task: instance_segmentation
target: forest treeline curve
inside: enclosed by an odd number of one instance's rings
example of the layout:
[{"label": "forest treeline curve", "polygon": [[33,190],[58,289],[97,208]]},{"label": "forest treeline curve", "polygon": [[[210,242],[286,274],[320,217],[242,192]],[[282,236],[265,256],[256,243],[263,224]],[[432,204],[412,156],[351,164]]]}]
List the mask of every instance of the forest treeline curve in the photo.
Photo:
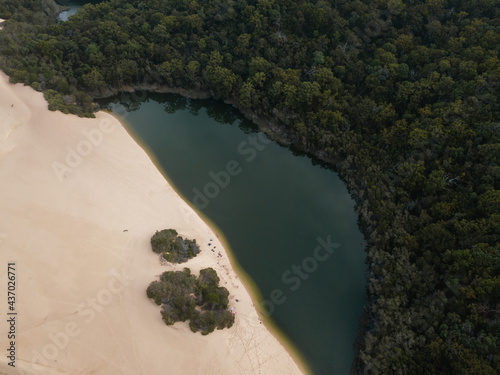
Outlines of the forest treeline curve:
[{"label": "forest treeline curve", "polygon": [[0,66],[14,82],[23,82],[44,93],[50,108],[90,117],[96,109],[93,99],[108,96],[130,87],[168,87],[206,93],[231,103],[248,116],[268,124],[268,132],[333,165],[348,186],[359,211],[359,223],[367,240],[368,298],[367,312],[354,371],[365,374],[500,374],[500,257],[498,246],[500,227],[500,131],[498,99],[500,95],[500,8],[497,0],[446,1],[356,0],[319,1],[293,0],[148,0],[112,0],[86,5],[66,22],[58,24],[51,9],[53,0],[6,0],[0,3],[0,17],[8,20],[0,34]]}]

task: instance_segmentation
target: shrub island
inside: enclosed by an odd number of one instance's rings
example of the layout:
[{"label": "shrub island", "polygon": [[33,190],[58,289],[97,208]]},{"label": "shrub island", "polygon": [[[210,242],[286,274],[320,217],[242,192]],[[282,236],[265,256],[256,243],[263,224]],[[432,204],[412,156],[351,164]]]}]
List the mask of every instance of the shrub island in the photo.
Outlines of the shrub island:
[{"label": "shrub island", "polygon": [[162,254],[163,258],[169,262],[174,263],[182,263],[196,256],[201,251],[195,240],[184,239],[178,235],[177,231],[173,229],[166,229],[161,231],[158,231],[152,236],[151,241],[152,250],[157,253]]},{"label": "shrub island", "polygon": [[224,287],[219,287],[219,278],[215,270],[211,268],[202,269],[198,277],[192,275],[190,269],[184,267],[184,271],[168,271],[163,273],[158,281],[153,281],[147,289],[147,296],[155,301],[161,308],[162,318],[167,325],[172,325],[176,322],[190,320],[189,326],[193,332],[201,331],[204,336],[216,329],[230,328],[234,322],[234,316],[228,309],[228,301],[229,291]]}]

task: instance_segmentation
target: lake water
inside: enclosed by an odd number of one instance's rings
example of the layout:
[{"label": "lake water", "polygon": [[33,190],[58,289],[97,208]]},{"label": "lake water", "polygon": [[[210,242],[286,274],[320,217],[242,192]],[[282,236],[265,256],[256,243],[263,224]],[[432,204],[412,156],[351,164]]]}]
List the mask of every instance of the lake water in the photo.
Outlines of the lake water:
[{"label": "lake water", "polygon": [[231,107],[222,103],[209,100],[191,100],[169,94],[149,94],[140,100],[108,101],[109,108],[126,119],[130,132],[153,154],[173,185],[189,203],[216,224],[228,240],[233,256],[258,287],[262,300],[260,306],[303,356],[315,374],[349,374],[353,358],[353,345],[358,334],[359,320],[365,300],[365,275],[363,236],[358,229],[354,203],[336,173],[313,162],[311,158],[296,153],[271,141]]},{"label": "lake water", "polygon": [[86,0],[88,1],[81,0],[83,1],[75,0],[55,0],[58,4],[67,6],[71,9],[61,12],[58,17],[58,19],[62,21],[67,21],[69,17],[75,14],[80,7],[88,3],[97,3],[102,0],[96,1],[97,0],[91,1]]}]

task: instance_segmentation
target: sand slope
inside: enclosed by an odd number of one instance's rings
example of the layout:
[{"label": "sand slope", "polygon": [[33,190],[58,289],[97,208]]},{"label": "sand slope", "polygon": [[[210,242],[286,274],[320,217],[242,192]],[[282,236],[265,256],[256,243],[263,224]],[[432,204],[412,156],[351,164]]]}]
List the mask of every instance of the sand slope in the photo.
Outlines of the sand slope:
[{"label": "sand slope", "polygon": [[[105,113],[97,113],[97,119],[84,119],[49,111],[42,95],[27,87],[10,85],[5,75],[0,73],[0,296],[1,311],[7,311],[7,262],[14,260],[16,267],[16,370],[9,367],[3,350],[0,359],[0,373],[15,374],[280,374],[301,374],[288,353],[260,322],[248,294],[232,269],[220,243],[214,243],[224,255],[220,267],[206,243],[215,234],[171,188],[143,150],[139,147],[115,118]],[[162,322],[158,307],[145,296],[145,288],[156,276],[173,267],[160,265],[157,256],[150,251],[149,239],[156,229],[176,228],[181,235],[196,239],[202,246],[202,254],[178,268],[188,266],[194,271],[211,265],[218,271],[222,284],[230,290],[231,305],[237,310],[236,324],[229,330],[217,331],[207,336],[192,333],[186,324],[179,323],[169,328]],[[0,327],[0,348],[9,348],[8,323],[3,318]]]}]

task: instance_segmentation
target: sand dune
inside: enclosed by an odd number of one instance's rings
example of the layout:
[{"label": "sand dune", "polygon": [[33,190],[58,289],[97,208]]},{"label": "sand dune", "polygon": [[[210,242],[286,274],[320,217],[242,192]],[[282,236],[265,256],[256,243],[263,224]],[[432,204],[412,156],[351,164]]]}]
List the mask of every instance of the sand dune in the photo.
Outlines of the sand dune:
[{"label": "sand dune", "polygon": [[[214,243],[224,256],[219,267],[214,253],[208,250],[207,241],[215,235],[208,225],[176,194],[149,158],[115,118],[105,113],[98,113],[96,119],[84,119],[49,111],[42,95],[27,87],[9,84],[6,75],[0,74],[0,274],[0,309],[7,312],[7,262],[15,262],[16,292],[16,320],[15,331],[16,369],[11,368],[5,355],[0,356],[0,373],[19,374],[301,374],[300,370],[286,350],[259,320],[248,293],[232,269],[221,243]],[[218,271],[222,284],[229,289],[231,305],[237,312],[234,328],[214,332],[207,336],[191,333],[187,324],[179,323],[169,328],[162,322],[158,307],[145,296],[145,288],[155,277],[172,266],[161,266],[149,246],[149,239],[156,229],[175,228],[181,235],[195,239],[203,246],[200,256],[177,268],[189,267],[195,272],[201,268],[212,266]],[[8,324],[3,318],[0,327],[0,347],[9,349]]]}]

